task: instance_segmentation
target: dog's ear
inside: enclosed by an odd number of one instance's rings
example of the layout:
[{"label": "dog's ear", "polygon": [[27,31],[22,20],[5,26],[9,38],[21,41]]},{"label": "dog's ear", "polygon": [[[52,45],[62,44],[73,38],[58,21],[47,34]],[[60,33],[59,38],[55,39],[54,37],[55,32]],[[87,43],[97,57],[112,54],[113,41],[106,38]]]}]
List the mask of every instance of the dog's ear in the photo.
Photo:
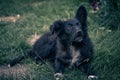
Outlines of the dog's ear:
[{"label": "dog's ear", "polygon": [[59,35],[62,30],[64,26],[63,21],[59,20],[58,20],[54,22],[53,25],[50,26],[50,30],[52,34],[56,34]]},{"label": "dog's ear", "polygon": [[85,7],[84,6],[80,6],[77,11],[75,17],[76,18],[80,21],[82,26],[86,26],[87,16],[87,12]]}]

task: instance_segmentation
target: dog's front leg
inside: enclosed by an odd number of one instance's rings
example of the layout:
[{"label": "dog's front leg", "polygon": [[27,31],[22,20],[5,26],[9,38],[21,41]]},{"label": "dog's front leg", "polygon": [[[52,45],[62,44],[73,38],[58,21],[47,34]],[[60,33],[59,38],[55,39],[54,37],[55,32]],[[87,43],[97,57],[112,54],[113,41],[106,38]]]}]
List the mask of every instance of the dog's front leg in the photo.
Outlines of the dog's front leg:
[{"label": "dog's front leg", "polygon": [[54,77],[57,79],[55,80],[59,80],[63,79],[63,74],[62,74],[64,69],[64,65],[57,59],[55,61],[55,65],[54,66],[55,72]]},{"label": "dog's front leg", "polygon": [[90,62],[86,62],[88,63],[83,63],[83,66],[82,64],[84,71],[84,73],[87,74],[88,80],[91,80],[99,78],[98,77],[94,75],[92,71],[91,72],[91,67]]}]

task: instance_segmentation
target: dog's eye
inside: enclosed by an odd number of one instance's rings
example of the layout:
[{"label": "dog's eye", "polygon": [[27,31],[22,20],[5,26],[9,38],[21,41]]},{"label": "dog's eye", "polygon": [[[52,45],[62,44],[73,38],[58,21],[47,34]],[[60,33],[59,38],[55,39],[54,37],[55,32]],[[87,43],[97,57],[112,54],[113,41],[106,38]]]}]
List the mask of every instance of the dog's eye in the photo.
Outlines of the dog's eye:
[{"label": "dog's eye", "polygon": [[66,26],[66,30],[65,28],[66,33],[71,33],[72,27],[73,26]]},{"label": "dog's eye", "polygon": [[67,25],[72,26],[74,25],[69,23],[69,24]]},{"label": "dog's eye", "polygon": [[79,21],[78,23],[77,21],[76,25],[80,25]]}]

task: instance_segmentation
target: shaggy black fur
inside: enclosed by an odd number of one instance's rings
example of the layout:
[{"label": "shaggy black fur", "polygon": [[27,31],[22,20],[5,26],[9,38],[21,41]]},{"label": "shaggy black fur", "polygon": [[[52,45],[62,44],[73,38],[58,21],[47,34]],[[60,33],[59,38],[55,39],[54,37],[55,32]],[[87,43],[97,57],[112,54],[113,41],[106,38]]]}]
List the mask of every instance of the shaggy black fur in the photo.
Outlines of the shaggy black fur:
[{"label": "shaggy black fur", "polygon": [[[62,73],[63,73],[65,67],[69,67],[67,66],[73,67],[73,66],[78,68],[82,67],[87,76],[93,75],[91,71],[90,64],[91,60],[93,56],[94,51],[93,50],[93,46],[88,34],[87,29],[87,23],[86,25],[87,17],[87,12],[84,6],[80,6],[77,11],[75,17],[72,19],[66,20],[68,21],[63,21],[59,20],[54,22],[53,25],[50,26],[50,31],[52,32],[46,33],[41,37],[36,42],[33,46],[30,52],[29,51],[29,56],[33,57],[35,60],[37,64],[38,62],[36,61],[41,60],[43,64],[44,62],[45,64],[45,59],[46,59],[50,58],[52,61],[54,65],[55,75],[56,79],[60,79],[62,77]],[[20,61],[22,57],[22,60],[23,58],[22,56],[18,61],[13,60],[13,61],[10,62],[10,66],[14,65],[15,64]],[[91,78],[89,79],[96,77],[94,76],[88,78]]]}]

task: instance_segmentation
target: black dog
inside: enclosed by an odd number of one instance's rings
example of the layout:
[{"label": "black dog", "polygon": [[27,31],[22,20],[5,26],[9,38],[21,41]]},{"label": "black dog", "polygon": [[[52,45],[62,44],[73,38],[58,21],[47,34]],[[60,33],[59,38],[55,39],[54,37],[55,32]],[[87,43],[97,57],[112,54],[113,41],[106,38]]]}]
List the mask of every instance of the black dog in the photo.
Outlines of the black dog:
[{"label": "black dog", "polygon": [[[51,58],[50,59],[53,61],[54,65],[55,74],[54,75],[56,79],[57,80],[61,79],[63,76],[62,74],[64,70],[64,68],[69,66],[73,67],[73,66],[78,68],[83,67],[84,72],[88,77],[88,79],[97,78],[97,77],[92,74],[90,67],[90,63],[93,56],[93,46],[90,39],[88,35],[87,28],[87,23],[86,25],[87,17],[87,12],[84,6],[80,6],[77,11],[75,18],[65,21],[63,21],[59,20],[54,22],[53,25],[50,26],[50,31],[52,32],[44,34],[41,38],[37,40],[35,44],[34,44],[32,49],[29,53],[29,54],[32,58],[33,56],[36,61],[41,60],[43,64],[44,62],[45,64],[45,59]],[[19,57],[21,58],[14,60],[10,62],[10,66],[11,66],[15,64],[21,60],[23,59],[23,57]]]}]

